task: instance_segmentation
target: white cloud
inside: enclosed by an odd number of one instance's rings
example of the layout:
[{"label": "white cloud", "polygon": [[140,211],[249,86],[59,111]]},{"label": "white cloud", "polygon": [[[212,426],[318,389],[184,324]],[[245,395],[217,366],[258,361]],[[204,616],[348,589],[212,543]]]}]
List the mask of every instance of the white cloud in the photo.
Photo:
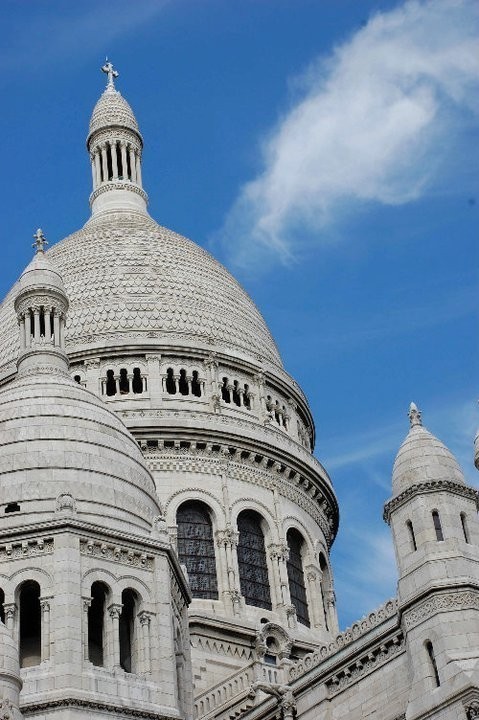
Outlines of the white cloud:
[{"label": "white cloud", "polygon": [[478,7],[473,0],[431,0],[427,2],[410,1],[390,12],[377,14],[347,42],[335,50],[331,57],[315,62],[301,79],[301,97],[280,121],[263,146],[263,168],[256,178],[243,186],[226,219],[222,232],[229,246],[236,248],[236,261],[240,263],[258,245],[275,250],[283,259],[291,257],[293,232],[299,228],[318,231],[334,222],[336,216],[354,203],[375,202],[386,204],[402,204],[419,197],[437,175],[446,151],[471,111],[478,111],[472,105],[479,74]]}]

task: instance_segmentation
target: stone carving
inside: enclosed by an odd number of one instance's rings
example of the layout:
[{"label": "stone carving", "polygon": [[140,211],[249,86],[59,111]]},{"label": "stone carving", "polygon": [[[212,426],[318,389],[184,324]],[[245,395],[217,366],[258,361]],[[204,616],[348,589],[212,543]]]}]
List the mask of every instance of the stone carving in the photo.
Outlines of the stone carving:
[{"label": "stone carving", "polygon": [[466,705],[466,712],[467,720],[477,720],[479,717],[479,698],[478,700],[474,700]]},{"label": "stone carving", "polygon": [[83,538],[80,541],[80,553],[94,557],[99,557],[126,565],[141,568],[152,571],[154,560],[153,556],[146,555],[144,552],[134,551],[133,549]]},{"label": "stone carving", "polygon": [[54,542],[53,538],[43,538],[45,539],[31,540],[21,542],[10,543],[0,546],[0,560],[15,560],[19,558],[34,557],[45,554],[52,553],[54,549]]},{"label": "stone carving", "polygon": [[56,504],[56,511],[66,514],[74,514],[76,511],[76,505],[75,500],[70,493],[62,493],[57,497]]},{"label": "stone carving", "polygon": [[386,503],[384,508],[383,519],[389,524],[392,512],[416,495],[431,492],[447,491],[475,501],[477,509],[479,510],[479,490],[461,484],[450,480],[432,480],[425,482],[416,484],[410,487],[403,492]]},{"label": "stone carving", "polygon": [[435,613],[442,611],[462,610],[470,608],[479,609],[479,592],[472,590],[458,590],[454,592],[437,592],[409,610],[406,610],[403,615],[403,621],[408,629],[417,625],[424,620],[430,617]]}]

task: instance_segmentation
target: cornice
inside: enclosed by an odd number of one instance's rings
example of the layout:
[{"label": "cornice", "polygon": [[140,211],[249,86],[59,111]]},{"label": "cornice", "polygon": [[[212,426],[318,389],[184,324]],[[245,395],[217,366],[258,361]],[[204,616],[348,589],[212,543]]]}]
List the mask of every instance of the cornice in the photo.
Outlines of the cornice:
[{"label": "cornice", "polygon": [[163,713],[154,712],[141,709],[133,709],[122,706],[101,702],[71,697],[43,702],[31,703],[21,706],[21,711],[27,716],[35,715],[41,713],[46,713],[60,708],[67,709],[82,709],[93,710],[107,713],[115,716],[115,718],[119,716],[127,718],[139,718],[142,720],[171,720],[178,717],[175,712],[168,716]]},{"label": "cornice", "polygon": [[421,483],[414,484],[397,496],[389,500],[385,505],[383,515],[383,519],[389,524],[393,512],[418,495],[439,492],[443,491],[452,493],[468,499],[474,500],[477,508],[479,509],[479,490],[450,480],[432,480]]}]

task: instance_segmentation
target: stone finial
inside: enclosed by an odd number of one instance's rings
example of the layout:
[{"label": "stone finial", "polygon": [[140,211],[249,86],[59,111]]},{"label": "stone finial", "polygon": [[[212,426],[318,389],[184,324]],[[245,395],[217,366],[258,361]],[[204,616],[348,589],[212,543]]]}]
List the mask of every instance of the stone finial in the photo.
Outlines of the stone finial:
[{"label": "stone finial", "polygon": [[119,71],[115,70],[112,63],[106,58],[105,65],[102,66],[101,70],[108,75],[107,89],[114,89],[114,78],[117,78],[119,75]]},{"label": "stone finial", "polygon": [[422,426],[421,412],[418,408],[415,403],[411,402],[409,409],[408,415],[410,422],[411,428],[417,426]]},{"label": "stone finial", "polygon": [[45,237],[41,228],[38,228],[36,232],[33,236],[35,241],[31,246],[36,249],[36,253],[44,253],[45,247],[48,243],[47,239]]}]

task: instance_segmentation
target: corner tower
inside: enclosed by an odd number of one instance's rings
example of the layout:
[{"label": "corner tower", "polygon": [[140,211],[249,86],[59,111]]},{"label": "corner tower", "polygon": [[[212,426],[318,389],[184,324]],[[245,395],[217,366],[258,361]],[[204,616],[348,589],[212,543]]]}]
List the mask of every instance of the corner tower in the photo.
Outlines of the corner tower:
[{"label": "corner tower", "polygon": [[411,689],[406,715],[407,719],[431,717],[432,709],[443,708],[445,718],[453,717],[452,709],[456,704],[460,707],[454,717],[463,717],[463,703],[473,695],[476,700],[479,674],[479,524],[477,519],[478,491],[466,485],[462,471],[452,453],[422,425],[421,413],[413,402],[409,409],[410,430],[398,452],[393,469],[393,498],[386,504],[384,517],[391,527],[399,572],[398,606],[405,635],[411,673]]}]

